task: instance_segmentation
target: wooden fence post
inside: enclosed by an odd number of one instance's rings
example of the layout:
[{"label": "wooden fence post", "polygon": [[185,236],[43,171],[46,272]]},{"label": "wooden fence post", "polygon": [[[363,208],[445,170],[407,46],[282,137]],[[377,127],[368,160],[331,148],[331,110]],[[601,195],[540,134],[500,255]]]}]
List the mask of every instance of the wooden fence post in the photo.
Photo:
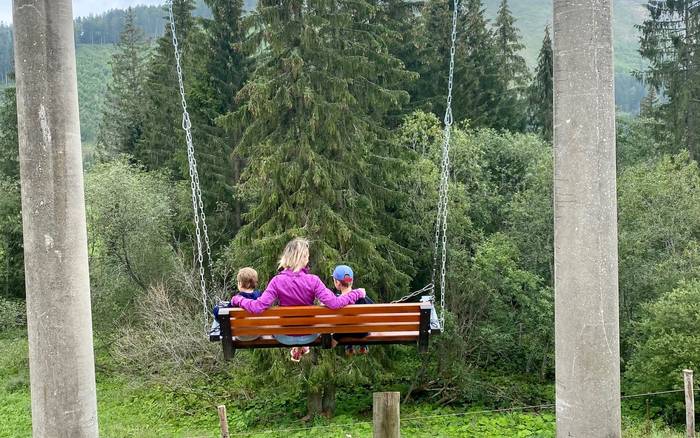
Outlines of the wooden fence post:
[{"label": "wooden fence post", "polygon": [[225,405],[218,406],[218,411],[220,426],[221,434],[221,438],[230,438],[227,418],[227,414]]},{"label": "wooden fence post", "polygon": [[696,438],[695,429],[695,412],[694,401],[693,378],[693,370],[683,370],[684,375],[685,395],[686,419],[687,438]]},{"label": "wooden fence post", "polygon": [[373,394],[373,424],[374,428],[373,433],[373,438],[400,438],[400,392],[381,392]]}]

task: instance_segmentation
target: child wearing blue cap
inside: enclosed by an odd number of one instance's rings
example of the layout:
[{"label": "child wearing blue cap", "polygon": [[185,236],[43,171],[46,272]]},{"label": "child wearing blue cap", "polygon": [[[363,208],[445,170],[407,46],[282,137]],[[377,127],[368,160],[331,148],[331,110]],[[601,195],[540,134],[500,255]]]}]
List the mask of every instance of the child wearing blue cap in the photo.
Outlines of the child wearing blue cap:
[{"label": "child wearing blue cap", "polygon": [[[352,269],[346,265],[337,265],[333,272],[334,285],[339,295],[347,294],[353,290],[353,286],[354,274]],[[352,345],[345,345],[346,354],[350,356],[356,353],[359,354],[368,354],[368,345],[360,345],[356,348]],[[367,335],[364,333],[360,333],[358,334],[335,334],[333,338],[348,337],[363,337]],[[373,304],[374,302],[367,296],[366,296],[355,301],[355,304]]]}]

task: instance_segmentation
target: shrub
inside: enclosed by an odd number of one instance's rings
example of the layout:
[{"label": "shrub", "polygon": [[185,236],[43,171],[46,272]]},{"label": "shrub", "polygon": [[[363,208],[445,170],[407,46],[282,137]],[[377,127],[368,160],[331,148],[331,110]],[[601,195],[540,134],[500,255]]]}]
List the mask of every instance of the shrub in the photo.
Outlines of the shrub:
[{"label": "shrub", "polygon": [[145,374],[171,376],[193,372],[212,371],[217,369],[220,346],[209,342],[203,319],[203,308],[197,290],[198,284],[190,274],[180,269],[172,285],[156,284],[140,294],[135,300],[135,322],[117,329],[117,337],[113,344],[113,353],[119,364],[134,372]]},{"label": "shrub", "polygon": [[17,300],[10,300],[0,297],[0,331],[23,327],[26,325],[26,311],[24,302]]},{"label": "shrub", "polygon": [[[646,307],[647,314],[638,327],[639,342],[625,375],[628,380],[628,387],[631,391],[641,393],[683,388],[682,369],[687,368],[698,370],[700,365],[700,333],[696,330],[700,323],[700,281],[696,280],[682,283],[680,287],[665,295],[652,304]],[[666,396],[653,398],[652,402],[656,404],[656,409],[664,414],[667,419],[677,421],[682,420],[684,411],[683,394],[679,393]]]}]

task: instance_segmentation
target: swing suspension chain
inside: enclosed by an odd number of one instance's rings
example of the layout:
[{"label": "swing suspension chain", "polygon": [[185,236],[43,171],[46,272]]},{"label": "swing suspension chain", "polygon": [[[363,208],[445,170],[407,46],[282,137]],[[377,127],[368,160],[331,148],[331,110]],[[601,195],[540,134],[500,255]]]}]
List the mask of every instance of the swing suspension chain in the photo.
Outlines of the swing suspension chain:
[{"label": "swing suspension chain", "polygon": [[391,302],[392,303],[401,303],[406,302],[411,299],[417,296],[423,296],[424,293],[429,292],[429,295],[434,302],[434,284],[430,283],[422,288]]},{"label": "swing suspension chain", "polygon": [[[200,281],[201,296],[205,329],[208,324],[209,306],[203,253],[206,252],[210,276],[213,275],[213,263],[207,225],[195,155],[191,120],[186,99],[181,61],[181,54],[176,32],[176,27],[173,9],[173,2],[171,0],[167,2],[172,38],[181,103],[183,113],[182,120],[182,126],[186,137],[189,172],[191,183],[192,202],[197,248],[197,258]],[[202,243],[204,239],[204,250]]]},{"label": "swing suspension chain", "polygon": [[[437,213],[435,224],[435,235],[433,261],[432,284],[436,284],[436,278],[438,266],[438,257],[440,257],[440,311],[439,318],[441,327],[444,327],[446,304],[446,286],[447,232],[448,199],[450,159],[449,155],[453,121],[452,102],[454,71],[459,0],[453,0],[453,8],[450,55],[447,98],[444,122],[439,193]],[[435,299],[435,290],[433,289],[431,297]]]}]

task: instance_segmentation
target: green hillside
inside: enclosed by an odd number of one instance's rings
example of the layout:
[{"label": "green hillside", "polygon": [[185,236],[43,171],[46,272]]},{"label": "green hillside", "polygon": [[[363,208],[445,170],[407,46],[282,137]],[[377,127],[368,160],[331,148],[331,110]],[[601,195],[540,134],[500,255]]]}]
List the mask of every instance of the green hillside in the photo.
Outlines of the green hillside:
[{"label": "green hillside", "polygon": [[[616,68],[618,72],[629,72],[640,67],[641,59],[638,53],[638,32],[634,26],[642,22],[646,14],[645,8],[646,0],[614,0],[614,27]],[[526,47],[525,52],[526,59],[530,65],[534,65],[541,44],[544,28],[547,24],[551,24],[552,16],[552,0],[510,0],[509,4],[513,13],[517,19],[517,24],[520,29]],[[483,0],[485,6],[490,17],[494,17],[501,0]]]}]

